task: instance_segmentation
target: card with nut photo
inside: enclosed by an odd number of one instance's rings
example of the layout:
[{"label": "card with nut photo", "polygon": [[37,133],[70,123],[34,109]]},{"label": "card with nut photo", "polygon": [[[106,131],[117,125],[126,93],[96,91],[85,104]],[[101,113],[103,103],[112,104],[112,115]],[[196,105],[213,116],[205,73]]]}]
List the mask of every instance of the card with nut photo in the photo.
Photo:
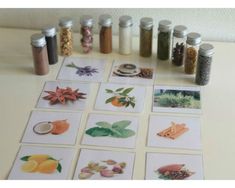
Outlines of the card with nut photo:
[{"label": "card with nut photo", "polygon": [[146,170],[145,179],[150,180],[203,180],[204,178],[203,167],[203,160],[202,155],[179,154],[174,154],[154,153],[147,153],[146,158]]},{"label": "card with nut photo", "polygon": [[188,149],[195,150],[200,150],[201,148],[201,139],[200,118],[198,117],[174,116],[154,115],[151,115],[149,121],[148,139],[147,144],[149,147],[172,148]]},{"label": "card with nut photo", "polygon": [[86,125],[86,129],[82,140],[82,144],[87,145],[99,146],[108,147],[131,148],[135,148],[136,143],[136,139],[138,132],[138,128],[139,124],[138,117],[134,116],[117,115],[97,114],[90,114],[87,121]]},{"label": "card with nut photo", "polygon": [[87,180],[130,180],[132,179],[135,154],[133,153],[127,152],[123,152],[109,151],[99,150],[81,149],[74,176],[74,179]]},{"label": "card with nut photo", "polygon": [[28,146],[21,146],[9,175],[7,179],[14,180],[63,180],[68,179],[68,175],[74,155],[74,148],[54,148],[50,147]]},{"label": "card with nut photo", "polygon": [[70,80],[90,82],[102,82],[103,80],[105,70],[106,66],[106,60],[102,59],[83,58],[79,57],[66,57],[62,65],[57,77],[58,80]]},{"label": "card with nut photo", "polygon": [[134,84],[149,85],[153,85],[155,77],[155,70],[156,64],[144,63],[138,62],[134,62],[115,60],[113,63],[112,69],[110,75],[109,81],[117,83]]},{"label": "card with nut photo", "polygon": [[27,124],[24,135],[22,139],[22,143],[45,144],[54,144],[71,145],[75,145],[80,124],[80,122],[82,114],[81,112],[63,112],[41,111],[32,111],[31,115]]},{"label": "card with nut photo", "polygon": [[166,86],[154,86],[153,98],[153,102],[152,107],[153,112],[168,112],[181,113],[185,113],[200,114],[201,112],[201,96],[200,87],[186,87]]},{"label": "card with nut photo", "polygon": [[75,82],[67,81],[47,81],[45,84],[36,106],[38,108],[60,109],[63,110],[76,110],[74,111],[80,110],[84,110],[86,106],[87,99],[89,94],[90,85],[86,83]]}]

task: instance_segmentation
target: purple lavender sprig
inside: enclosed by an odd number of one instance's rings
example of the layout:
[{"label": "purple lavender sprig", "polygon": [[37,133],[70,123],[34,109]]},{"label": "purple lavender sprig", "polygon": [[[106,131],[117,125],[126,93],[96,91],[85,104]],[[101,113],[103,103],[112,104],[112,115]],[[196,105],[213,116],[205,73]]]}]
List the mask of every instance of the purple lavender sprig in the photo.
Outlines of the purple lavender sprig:
[{"label": "purple lavender sprig", "polygon": [[71,68],[75,68],[77,69],[76,74],[78,74],[80,76],[84,76],[84,75],[88,76],[92,76],[94,72],[95,73],[98,73],[98,70],[96,68],[92,68],[91,66],[80,67],[76,66],[73,62],[70,64],[66,65],[66,66]]}]

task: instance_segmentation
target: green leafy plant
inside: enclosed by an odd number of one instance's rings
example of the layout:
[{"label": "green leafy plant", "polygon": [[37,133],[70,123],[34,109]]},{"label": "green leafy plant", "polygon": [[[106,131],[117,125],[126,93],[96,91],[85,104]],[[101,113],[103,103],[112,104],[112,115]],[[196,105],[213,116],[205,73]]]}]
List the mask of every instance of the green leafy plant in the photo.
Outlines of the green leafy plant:
[{"label": "green leafy plant", "polygon": [[109,89],[106,89],[106,93],[112,94],[112,97],[108,98],[105,102],[107,105],[107,103],[111,103],[113,106],[120,107],[124,106],[126,107],[131,106],[133,109],[135,106],[135,96],[131,97],[128,95],[134,88],[119,88],[114,91]]},{"label": "green leafy plant", "polygon": [[97,127],[89,128],[91,129],[86,130],[86,134],[87,134],[93,137],[101,137],[108,136],[118,138],[127,138],[135,135],[135,132],[132,130],[127,128],[131,123],[131,121],[125,120],[121,120],[123,121],[119,121],[112,124],[109,123],[104,121],[102,122],[98,122],[96,123]]}]

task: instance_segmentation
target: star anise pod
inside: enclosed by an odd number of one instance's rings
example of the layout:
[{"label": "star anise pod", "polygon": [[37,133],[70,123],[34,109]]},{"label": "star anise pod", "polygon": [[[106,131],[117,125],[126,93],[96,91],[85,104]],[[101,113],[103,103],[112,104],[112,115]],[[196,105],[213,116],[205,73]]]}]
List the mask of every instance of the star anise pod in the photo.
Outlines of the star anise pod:
[{"label": "star anise pod", "polygon": [[68,87],[64,89],[57,86],[56,89],[56,91],[45,91],[43,92],[50,94],[48,95],[43,97],[43,99],[48,100],[50,100],[50,103],[51,105],[59,103],[64,104],[66,104],[67,101],[75,101],[81,99],[87,99],[83,96],[87,94],[85,93],[79,92],[79,89],[77,89],[73,91],[72,88]]}]

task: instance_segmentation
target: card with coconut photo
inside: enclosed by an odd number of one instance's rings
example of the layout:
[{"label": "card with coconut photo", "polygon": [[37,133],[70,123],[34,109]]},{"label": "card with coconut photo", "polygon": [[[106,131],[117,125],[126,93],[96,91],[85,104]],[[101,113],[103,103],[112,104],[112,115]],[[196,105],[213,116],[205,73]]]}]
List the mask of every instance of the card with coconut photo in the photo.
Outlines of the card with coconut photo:
[{"label": "card with coconut photo", "polygon": [[75,111],[79,110],[83,110],[86,108],[86,104],[89,93],[90,88],[90,84],[86,83],[75,82],[67,81],[47,81],[45,84],[36,106],[38,108],[60,109],[63,110],[75,110]]},{"label": "card with coconut photo", "polygon": [[95,109],[99,110],[103,110],[125,112],[142,112],[144,108],[144,100],[146,92],[146,88],[142,86],[130,85],[119,84],[107,83],[101,83],[97,97],[95,107]]},{"label": "card with coconut photo", "polygon": [[151,115],[149,119],[148,141],[147,144],[150,147],[173,148],[178,148],[196,150],[200,150],[201,148],[201,139],[200,118],[198,117],[177,116]]},{"label": "card with coconut photo", "polygon": [[80,124],[80,122],[82,114],[81,112],[63,112],[41,111],[32,111],[28,122],[25,131],[24,135],[22,139],[22,143],[45,144],[54,144],[71,145],[75,145]]},{"label": "card with coconut photo", "polygon": [[134,62],[128,61],[114,60],[112,68],[110,75],[109,81],[112,82],[118,83],[133,84],[149,85],[153,85],[154,84],[155,76],[155,70],[156,64],[146,63],[142,63],[138,61]]},{"label": "card with coconut photo", "polygon": [[139,121],[138,117],[134,116],[117,115],[97,114],[89,114],[89,116],[86,125],[86,129],[82,140],[82,144],[86,145],[114,147],[125,148],[135,148],[136,143],[136,139],[138,131]]},{"label": "card with coconut photo", "polygon": [[74,179],[78,179],[83,180],[81,179],[92,180],[130,180],[132,179],[135,156],[135,154],[133,153],[127,152],[123,152],[109,151],[99,150],[81,149],[80,155],[77,163],[76,170],[74,175]]},{"label": "card with coconut photo", "polygon": [[105,70],[106,66],[106,60],[102,59],[83,58],[79,57],[66,57],[64,60],[60,70],[57,77],[58,80],[73,80],[77,81],[94,82],[102,82],[103,80]]},{"label": "card with coconut photo", "polygon": [[74,156],[74,148],[59,148],[32,146],[21,146],[9,175],[7,179],[14,180],[63,180],[68,179],[68,175]]},{"label": "card with coconut photo", "polygon": [[154,153],[147,153],[146,158],[146,170],[145,179],[150,180],[202,180],[204,179],[203,170],[203,160],[202,155],[180,154],[174,154]]},{"label": "card with coconut photo", "polygon": [[153,102],[152,107],[153,112],[168,112],[181,113],[185,113],[200,114],[201,112],[201,94],[200,87],[190,87],[170,86],[154,86],[153,98]]}]

